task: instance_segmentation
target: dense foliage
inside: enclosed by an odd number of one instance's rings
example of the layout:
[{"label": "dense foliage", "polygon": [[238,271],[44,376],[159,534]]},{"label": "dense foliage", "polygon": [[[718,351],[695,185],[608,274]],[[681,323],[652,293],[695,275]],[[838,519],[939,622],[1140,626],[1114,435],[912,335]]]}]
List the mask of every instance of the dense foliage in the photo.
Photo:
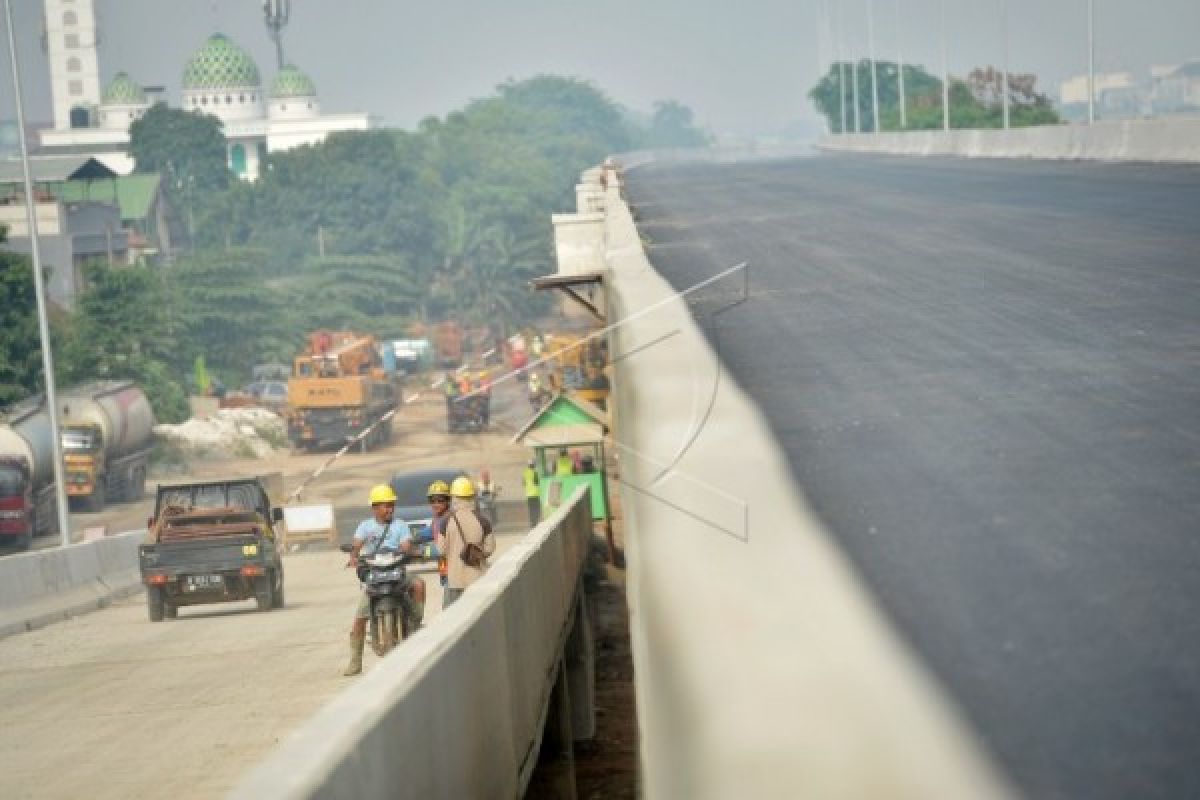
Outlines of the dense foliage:
[{"label": "dense foliage", "polygon": [[[34,280],[30,260],[24,256],[0,250],[0,408],[17,400],[41,387],[41,357],[39,345]],[[5,240],[5,229],[0,225],[0,244]]]},{"label": "dense foliage", "polygon": [[[505,331],[547,311],[547,299],[528,288],[531,278],[554,271],[550,213],[573,208],[577,174],[610,154],[641,147],[693,146],[708,143],[686,106],[663,101],[644,125],[588,82],[554,75],[502,83],[494,93],[442,118],[427,117],[414,131],[380,130],[332,135],[321,144],[270,154],[255,183],[235,180],[225,166],[225,142],[215,117],[156,106],[130,129],[137,170],[163,172],[178,241],[190,246],[169,267],[91,268],[76,310],[55,326],[60,343],[56,364],[61,379],[72,382],[93,377],[134,377],[147,389],[160,420],[171,421],[183,416],[185,391],[195,390],[195,365],[232,388],[248,378],[252,364],[291,360],[307,332],[320,328],[348,328],[387,337],[401,337],[411,323],[452,318]],[[31,308],[32,289],[19,282],[27,267],[0,275],[6,331],[0,351],[0,401],[5,387],[35,387],[38,350],[27,334],[32,316],[9,310]]]},{"label": "dense foliage", "polygon": [[[856,64],[834,63],[808,95],[818,111],[826,117],[831,132],[841,132],[843,102],[845,107],[846,130],[855,131],[853,82],[857,68],[859,122],[861,132],[875,131],[871,85],[871,62],[862,59]],[[1001,74],[993,68],[973,70],[966,80],[950,79],[950,128],[997,128],[1002,126],[1002,102],[1000,92]],[[904,65],[906,130],[937,129],[943,126],[942,97],[942,81],[918,66]],[[1010,125],[1014,127],[1061,123],[1049,99],[1035,90],[1036,79],[1030,75],[1009,75]],[[876,61],[876,82],[879,98],[880,130],[900,130],[899,71],[895,62]],[[840,84],[843,72],[845,77],[844,85]],[[839,98],[839,86],[845,94]]]}]

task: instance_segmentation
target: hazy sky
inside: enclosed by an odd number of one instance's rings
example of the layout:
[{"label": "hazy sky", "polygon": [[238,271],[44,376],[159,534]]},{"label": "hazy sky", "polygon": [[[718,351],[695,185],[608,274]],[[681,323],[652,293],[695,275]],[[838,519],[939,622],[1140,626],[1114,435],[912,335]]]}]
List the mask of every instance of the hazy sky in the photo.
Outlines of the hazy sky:
[{"label": "hazy sky", "polygon": [[[815,116],[804,95],[833,53],[834,8],[841,8],[843,45],[866,57],[866,0],[614,0],[583,2],[539,0],[400,2],[396,0],[293,0],[292,22],[285,32],[287,59],[311,74],[326,112],[366,111],[391,124],[410,128],[423,116],[446,113],[471,98],[487,95],[498,82],[545,72],[586,77],[627,107],[647,111],[656,99],[675,98],[693,107],[699,121],[720,134],[771,134]],[[261,0],[95,0],[101,26],[100,68],[103,81],[123,69],[143,84],[164,84],[177,104],[179,79],[187,57],[215,30],[225,33],[254,54],[267,83],[274,71],[273,49],[261,20]],[[1140,80],[1151,63],[1175,63],[1200,56],[1200,0],[1096,0],[1097,70],[1130,69]],[[1059,80],[1086,71],[1086,0],[1009,0],[1011,70],[1037,72],[1043,89],[1055,95]],[[897,0],[875,0],[875,37],[877,58],[895,60],[898,40],[906,61],[939,70],[937,0],[898,0],[902,17],[897,40]],[[947,0],[951,73],[1002,60],[999,0]],[[29,118],[49,119],[45,58],[40,46],[41,0],[13,0]],[[0,73],[0,116],[13,116],[6,36]]]}]

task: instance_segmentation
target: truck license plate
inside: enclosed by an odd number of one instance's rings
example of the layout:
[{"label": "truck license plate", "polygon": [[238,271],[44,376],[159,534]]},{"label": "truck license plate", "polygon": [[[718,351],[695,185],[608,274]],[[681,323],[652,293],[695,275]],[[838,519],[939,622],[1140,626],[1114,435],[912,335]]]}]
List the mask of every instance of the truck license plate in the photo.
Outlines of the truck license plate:
[{"label": "truck license plate", "polygon": [[187,591],[201,591],[211,589],[222,588],[223,584],[223,579],[221,575],[196,575],[192,576],[188,576],[185,586]]}]

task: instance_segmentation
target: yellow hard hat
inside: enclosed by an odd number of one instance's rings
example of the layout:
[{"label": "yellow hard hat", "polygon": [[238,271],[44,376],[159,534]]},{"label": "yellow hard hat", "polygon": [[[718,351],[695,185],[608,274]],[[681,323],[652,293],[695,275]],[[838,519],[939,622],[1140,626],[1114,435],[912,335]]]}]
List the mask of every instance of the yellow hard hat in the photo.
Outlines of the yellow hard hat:
[{"label": "yellow hard hat", "polygon": [[396,503],[397,497],[393,489],[387,484],[380,484],[375,486],[370,490],[369,497],[369,503],[373,505],[381,503]]},{"label": "yellow hard hat", "polygon": [[427,497],[430,497],[444,495],[449,495],[451,492],[451,486],[442,480],[437,480],[430,485],[427,492]]},{"label": "yellow hard hat", "polygon": [[453,482],[450,488],[450,494],[455,497],[462,498],[470,498],[475,496],[475,489],[470,479],[465,476],[458,476]]}]

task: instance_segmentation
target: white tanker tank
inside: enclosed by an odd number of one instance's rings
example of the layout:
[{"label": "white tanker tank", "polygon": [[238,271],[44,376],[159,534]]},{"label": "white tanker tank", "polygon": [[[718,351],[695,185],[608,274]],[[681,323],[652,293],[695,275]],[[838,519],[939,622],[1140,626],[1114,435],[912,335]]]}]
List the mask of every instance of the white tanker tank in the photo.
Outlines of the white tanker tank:
[{"label": "white tanker tank", "polygon": [[142,496],[148,460],[153,438],[154,414],[143,391],[132,383],[123,381],[105,381],[67,390],[59,394],[58,401],[68,497],[84,502],[89,510],[95,511],[103,508],[108,498],[138,499]]},{"label": "white tanker tank", "polygon": [[53,439],[49,418],[43,405],[28,401],[10,410],[0,425],[0,540],[13,540],[22,549],[28,546],[32,535],[53,532],[57,528],[54,501]]}]

